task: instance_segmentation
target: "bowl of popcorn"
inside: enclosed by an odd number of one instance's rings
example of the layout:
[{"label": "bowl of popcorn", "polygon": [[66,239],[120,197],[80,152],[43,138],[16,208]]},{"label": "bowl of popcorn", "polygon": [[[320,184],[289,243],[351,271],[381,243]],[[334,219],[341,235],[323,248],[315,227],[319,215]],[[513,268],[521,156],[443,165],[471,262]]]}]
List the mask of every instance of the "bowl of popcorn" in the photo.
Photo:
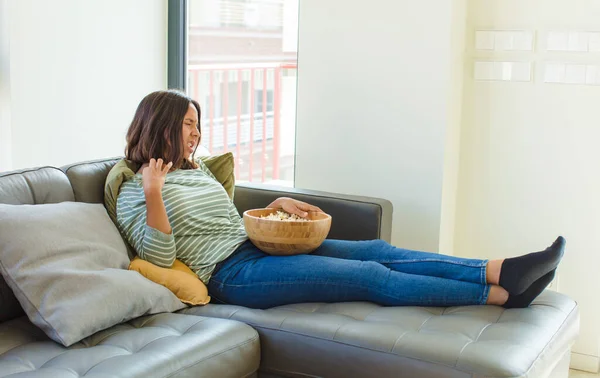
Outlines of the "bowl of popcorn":
[{"label": "bowl of popcorn", "polygon": [[321,245],[328,235],[331,225],[331,216],[321,212],[309,212],[307,217],[303,218],[278,209],[267,208],[248,210],[243,213],[244,225],[249,238],[256,247],[265,252],[274,255],[292,255],[312,252]]}]

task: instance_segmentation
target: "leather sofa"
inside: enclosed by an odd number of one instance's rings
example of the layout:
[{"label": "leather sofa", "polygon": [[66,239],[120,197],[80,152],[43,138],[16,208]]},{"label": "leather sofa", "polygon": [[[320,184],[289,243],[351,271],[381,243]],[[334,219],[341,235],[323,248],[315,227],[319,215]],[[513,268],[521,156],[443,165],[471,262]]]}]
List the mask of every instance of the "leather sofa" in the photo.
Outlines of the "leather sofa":
[{"label": "leather sofa", "polygon": [[[494,306],[478,306],[439,308],[409,307],[384,307],[371,303],[304,303],[261,310],[218,304],[187,308],[179,312],[146,316],[99,332],[68,348],[53,342],[40,330],[31,324],[5,282],[0,277],[0,377],[358,377],[567,377],[571,348],[579,331],[579,314],[577,304],[566,296],[547,289],[529,308],[508,310]],[[234,201],[239,211],[264,206],[275,198],[284,195],[311,202],[332,215],[334,219],[329,237],[353,240],[382,238],[389,241],[391,232],[392,205],[386,200],[285,188],[270,188],[253,185],[237,185]],[[61,168],[47,167],[0,173],[0,203],[17,204],[38,204],[71,201],[102,203],[104,179],[117,158],[75,164]]]}]

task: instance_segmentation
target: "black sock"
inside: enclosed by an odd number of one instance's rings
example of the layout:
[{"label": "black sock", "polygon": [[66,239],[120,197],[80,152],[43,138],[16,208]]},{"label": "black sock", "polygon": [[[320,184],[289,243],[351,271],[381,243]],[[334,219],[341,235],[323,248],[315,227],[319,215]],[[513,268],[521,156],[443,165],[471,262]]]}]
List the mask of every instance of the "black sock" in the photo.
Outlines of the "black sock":
[{"label": "black sock", "polygon": [[562,236],[559,236],[553,244],[544,251],[532,253],[518,257],[505,259],[502,265],[500,274],[499,285],[513,295],[518,295],[522,293],[537,280],[556,268],[562,258],[566,241]]},{"label": "black sock", "polygon": [[509,308],[524,308],[529,306],[535,298],[541,294],[554,278],[556,270],[551,271],[536,281],[526,290],[522,294],[518,295],[510,295],[507,301],[502,307]]}]

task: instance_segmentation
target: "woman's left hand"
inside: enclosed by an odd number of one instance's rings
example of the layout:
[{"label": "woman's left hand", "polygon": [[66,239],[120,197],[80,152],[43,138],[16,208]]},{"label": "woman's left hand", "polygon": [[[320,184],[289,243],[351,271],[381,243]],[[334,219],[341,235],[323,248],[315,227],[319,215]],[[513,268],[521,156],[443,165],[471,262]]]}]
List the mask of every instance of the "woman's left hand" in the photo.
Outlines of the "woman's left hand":
[{"label": "woman's left hand", "polygon": [[323,212],[320,208],[301,201],[286,197],[281,197],[269,204],[267,208],[281,209],[291,214],[295,214],[303,218],[307,217],[309,212]]}]

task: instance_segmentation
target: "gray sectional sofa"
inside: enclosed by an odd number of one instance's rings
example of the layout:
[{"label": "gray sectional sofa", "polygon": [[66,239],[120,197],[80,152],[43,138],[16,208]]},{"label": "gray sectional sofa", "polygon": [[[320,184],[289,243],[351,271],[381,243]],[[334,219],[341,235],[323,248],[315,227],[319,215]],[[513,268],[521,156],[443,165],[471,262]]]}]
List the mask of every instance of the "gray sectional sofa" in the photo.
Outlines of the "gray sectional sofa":
[{"label": "gray sectional sofa", "polygon": [[[99,332],[67,348],[54,342],[28,320],[10,289],[0,277],[0,377],[328,377],[567,377],[571,346],[578,335],[579,317],[577,304],[567,296],[547,290],[529,308],[508,310],[494,306],[453,307],[449,308],[384,307],[371,303],[305,303],[261,310],[218,304],[187,308],[177,313],[166,313],[141,317]],[[286,195],[313,203],[332,215],[334,220],[329,237],[354,240],[379,238],[390,240],[392,205],[386,200],[290,189],[237,185],[234,201],[240,212],[252,207],[262,207],[278,196]],[[0,204],[38,204],[71,201],[102,203],[104,179],[117,158],[74,164],[63,168],[43,167],[0,174]]]}]

